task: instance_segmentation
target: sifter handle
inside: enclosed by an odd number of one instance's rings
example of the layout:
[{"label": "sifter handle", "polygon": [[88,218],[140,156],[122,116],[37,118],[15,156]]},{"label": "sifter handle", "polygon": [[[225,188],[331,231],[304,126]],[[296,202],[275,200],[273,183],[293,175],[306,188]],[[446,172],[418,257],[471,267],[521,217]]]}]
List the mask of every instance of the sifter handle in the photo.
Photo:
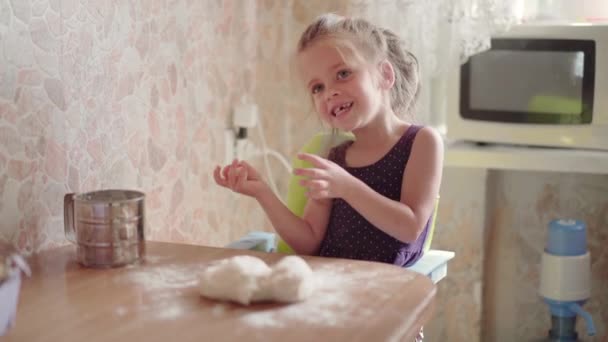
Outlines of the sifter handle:
[{"label": "sifter handle", "polygon": [[66,238],[72,243],[76,244],[75,238],[74,225],[74,193],[69,193],[64,196],[64,230]]}]

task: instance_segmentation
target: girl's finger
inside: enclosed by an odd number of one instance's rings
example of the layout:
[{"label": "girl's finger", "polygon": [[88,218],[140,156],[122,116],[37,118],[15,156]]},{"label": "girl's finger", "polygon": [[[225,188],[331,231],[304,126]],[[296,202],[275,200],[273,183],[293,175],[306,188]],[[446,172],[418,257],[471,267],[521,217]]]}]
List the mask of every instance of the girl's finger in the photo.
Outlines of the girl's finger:
[{"label": "girl's finger", "polygon": [[254,179],[260,179],[260,177],[256,169],[248,163],[245,161],[243,160],[239,162],[239,165],[246,169],[248,177],[250,176]]},{"label": "girl's finger", "polygon": [[221,167],[217,165],[213,172],[214,179],[217,184],[224,187],[227,187],[227,184],[226,179],[221,176]]},{"label": "girl's finger", "polygon": [[328,166],[329,161],[328,160],[316,155],[307,153],[298,153],[297,155],[298,159],[309,162],[314,166],[318,168],[324,167]]},{"label": "girl's finger", "polygon": [[318,200],[322,199],[329,198],[329,192],[326,190],[309,190],[306,194],[308,198]]},{"label": "girl's finger", "polygon": [[299,184],[309,189],[310,190],[319,190],[326,189],[328,186],[328,182],[324,180],[300,180]]},{"label": "girl's finger", "polygon": [[236,159],[234,159],[230,164],[226,165],[222,171],[222,174],[227,180],[230,170],[238,166],[238,160]]},{"label": "girl's finger", "polygon": [[239,173],[238,173],[235,185],[235,189],[236,191],[240,191],[243,189],[244,185],[247,180],[248,174],[247,169],[246,169],[242,167],[240,168],[239,169]]},{"label": "girl's finger", "polygon": [[234,190],[234,188],[235,188],[239,170],[237,167],[231,167],[228,174],[228,183],[230,188]]},{"label": "girl's finger", "polygon": [[316,168],[297,168],[292,172],[296,175],[304,177],[313,178],[324,178],[325,174],[324,170]]},{"label": "girl's finger", "polygon": [[228,178],[228,174],[231,167],[231,164],[224,166],[221,172],[222,175],[224,179],[226,179]]}]

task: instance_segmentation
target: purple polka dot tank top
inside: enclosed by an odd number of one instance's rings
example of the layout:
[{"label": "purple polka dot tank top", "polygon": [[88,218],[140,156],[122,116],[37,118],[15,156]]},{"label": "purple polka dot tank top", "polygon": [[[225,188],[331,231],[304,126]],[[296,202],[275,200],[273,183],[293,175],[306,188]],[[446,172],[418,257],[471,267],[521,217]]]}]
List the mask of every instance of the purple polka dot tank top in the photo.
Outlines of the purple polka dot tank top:
[{"label": "purple polka dot tank top", "polygon": [[[365,260],[389,263],[401,266],[408,266],[414,263],[422,256],[424,243],[429,227],[430,217],[424,230],[415,242],[409,244],[400,241],[377,228],[369,222],[344,200],[336,197],[333,202],[326,234],[320,245],[319,256]],[[409,158],[415,137],[422,126],[411,125],[404,134],[385,156],[375,163],[367,166],[359,167],[347,167],[345,161],[346,150],[352,145],[353,141],[346,142],[332,149],[328,158],[342,167],[348,172],[365,183],[375,191],[393,200],[399,201],[401,197],[401,190],[404,170]]]}]

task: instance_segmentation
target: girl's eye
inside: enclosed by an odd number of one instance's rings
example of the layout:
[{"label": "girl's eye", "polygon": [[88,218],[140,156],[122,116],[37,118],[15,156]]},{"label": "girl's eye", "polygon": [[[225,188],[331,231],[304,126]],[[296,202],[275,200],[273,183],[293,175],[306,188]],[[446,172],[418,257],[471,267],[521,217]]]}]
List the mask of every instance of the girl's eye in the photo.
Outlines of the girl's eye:
[{"label": "girl's eye", "polygon": [[341,80],[346,78],[351,75],[351,71],[347,70],[342,70],[337,73],[337,79]]},{"label": "girl's eye", "polygon": [[316,94],[320,92],[323,88],[322,85],[318,84],[316,85],[314,85],[311,89],[312,94]]}]

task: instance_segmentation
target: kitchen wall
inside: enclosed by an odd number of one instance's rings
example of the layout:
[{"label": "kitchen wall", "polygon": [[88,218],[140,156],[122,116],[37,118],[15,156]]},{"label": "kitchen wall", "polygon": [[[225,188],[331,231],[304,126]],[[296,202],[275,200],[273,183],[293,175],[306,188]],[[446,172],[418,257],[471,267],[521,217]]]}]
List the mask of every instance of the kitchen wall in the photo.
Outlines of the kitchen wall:
[{"label": "kitchen wall", "polygon": [[[224,160],[223,132],[234,104],[245,95],[254,93],[258,37],[255,1],[226,1],[156,0],[144,1],[0,0],[0,240],[14,242],[19,249],[27,253],[64,244],[62,202],[64,193],[107,188],[137,188],[147,193],[147,238],[202,244],[221,245],[251,230],[267,226],[262,213],[253,209],[255,202],[216,188],[212,179],[212,168]],[[272,134],[277,128],[271,125],[267,128]]]},{"label": "kitchen wall", "polygon": [[591,256],[591,299],[583,306],[593,317],[597,332],[595,339],[586,336],[585,326],[582,320],[577,320],[577,330],[582,341],[606,341],[608,337],[608,251],[605,247],[608,242],[608,175],[550,172],[506,171],[445,167],[442,185],[436,236],[433,241],[433,248],[456,251],[456,258],[448,265],[448,277],[438,284],[438,305],[435,318],[425,330],[428,341],[541,341],[550,327],[550,313],[538,295],[540,260],[545,243],[548,224],[552,219],[567,218],[579,218],[587,223],[588,246]]},{"label": "kitchen wall", "polygon": [[486,231],[486,216],[487,208],[485,197],[487,190],[488,171],[480,169],[445,168],[441,187],[436,229],[431,248],[453,251],[457,254],[448,265],[448,276],[437,284],[438,288],[437,304],[434,318],[425,328],[425,341],[484,341],[481,337],[483,302],[483,286]]},{"label": "kitchen wall", "polygon": [[[252,230],[268,229],[269,225],[255,202],[214,186],[211,173],[213,166],[224,161],[223,131],[235,103],[244,98],[259,104],[268,145],[288,156],[321,126],[305,96],[291,85],[294,74],[288,60],[299,33],[316,14],[331,10],[348,12],[348,1],[298,1],[248,0],[238,1],[148,0],[129,3],[123,1],[31,0],[0,0],[0,240],[12,241],[25,253],[65,244],[63,233],[62,198],[65,193],[112,187],[139,188],[147,193],[148,239],[220,246]],[[594,274],[592,299],[586,307],[594,314],[601,339],[606,337],[608,295],[604,285],[608,283],[608,252],[602,247],[608,240],[608,178],[598,175],[538,173],[446,168],[442,186],[437,233],[432,247],[456,251],[457,257],[449,265],[448,277],[439,283],[436,316],[424,329],[429,341],[532,340],[544,336],[549,323],[545,307],[536,296],[539,258],[547,222],[554,217],[581,215],[588,223]],[[270,160],[280,188],[284,189],[286,173],[274,159]],[[253,131],[252,139],[260,145],[259,132]],[[259,157],[251,161],[260,167]]]},{"label": "kitchen wall", "polygon": [[550,325],[550,316],[546,305],[539,300],[538,291],[541,258],[549,221],[560,218],[573,218],[583,220],[587,226],[588,249],[591,255],[591,298],[583,307],[591,313],[598,333],[594,340],[587,336],[584,321],[577,319],[577,331],[582,341],[608,341],[608,251],[606,247],[608,240],[608,175],[539,172],[509,171],[505,172],[491,172],[488,177],[487,188],[487,212],[485,256],[484,261],[484,293],[483,340],[516,341],[527,341],[545,336]]}]

